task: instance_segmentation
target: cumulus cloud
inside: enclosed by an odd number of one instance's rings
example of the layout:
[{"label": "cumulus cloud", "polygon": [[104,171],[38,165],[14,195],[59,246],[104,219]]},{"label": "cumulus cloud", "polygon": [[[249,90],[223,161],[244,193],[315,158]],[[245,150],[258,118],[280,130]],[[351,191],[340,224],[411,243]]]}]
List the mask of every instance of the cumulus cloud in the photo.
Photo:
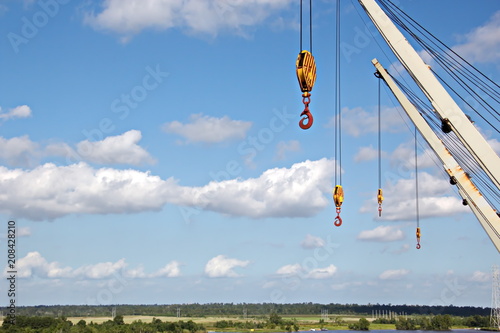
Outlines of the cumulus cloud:
[{"label": "cumulus cloud", "polygon": [[130,130],[120,135],[107,137],[100,141],[91,142],[87,140],[82,141],[77,144],[77,153],[83,160],[94,163],[101,164],[123,164],[134,165],[149,164],[154,162],[154,160],[146,150],[137,144],[142,138],[141,132],[137,130]]},{"label": "cumulus cloud", "polygon": [[[392,166],[397,168],[400,170],[415,170],[415,157],[414,142],[404,142],[399,145],[389,156],[390,162]],[[424,168],[431,167],[436,165],[435,160],[436,159],[435,154],[430,148],[426,148],[425,150],[420,152],[417,150],[418,155],[417,158],[419,168]]]},{"label": "cumulus cloud", "polygon": [[[374,160],[378,158],[378,150],[373,147],[371,144],[370,146],[366,147],[359,147],[358,151],[354,157],[354,161],[356,162],[360,162]],[[386,155],[383,151],[381,155],[386,156]]]},{"label": "cumulus cloud", "polygon": [[106,278],[112,276],[116,274],[126,267],[125,259],[121,259],[116,262],[107,262],[99,263],[91,265],[86,265],[78,268],[72,271],[73,276],[90,278],[93,279],[99,279]]},{"label": "cumulus cloud", "polygon": [[179,135],[185,139],[184,143],[194,143],[198,142],[211,143],[218,143],[230,140],[239,139],[243,139],[253,123],[239,120],[233,120],[226,116],[219,118],[212,117],[200,114],[194,114],[190,116],[190,122],[185,124],[178,121],[169,122],[164,124],[162,127],[165,132]]},{"label": "cumulus cloud", "polygon": [[158,277],[177,277],[181,275],[180,268],[180,263],[176,261],[172,261],[156,272],[151,276]]},{"label": "cumulus cloud", "polygon": [[[68,277],[71,273],[71,267],[61,267],[59,263],[55,262],[50,263],[37,252],[29,252],[25,257],[18,259],[17,264],[17,276],[21,278],[26,278],[31,277],[35,275],[42,277],[55,278]],[[7,269],[5,267],[4,272],[4,276]]]},{"label": "cumulus cloud", "polygon": [[332,277],[337,271],[337,267],[332,264],[326,267],[321,268],[319,267],[308,270],[301,265],[297,263],[295,264],[289,264],[281,267],[277,270],[275,274],[282,276],[290,276],[297,275],[302,278],[311,279],[323,279]]},{"label": "cumulus cloud", "polygon": [[[442,177],[437,177],[426,172],[420,172],[418,176],[419,182],[419,212],[420,218],[440,217],[466,213],[470,212],[469,208],[462,205],[462,200],[453,194],[448,180]],[[416,201],[415,196],[415,177],[407,179],[398,179],[393,183],[389,182],[384,189],[384,197],[382,219],[387,220],[399,221],[414,220],[415,218]],[[359,212],[365,213],[376,212],[377,201],[373,199],[364,203]]]},{"label": "cumulus cloud", "polygon": [[479,271],[475,271],[470,278],[470,281],[479,282],[487,282],[490,280],[491,276],[489,273]]},{"label": "cumulus cloud", "polygon": [[275,13],[287,7],[293,1],[289,0],[250,0],[246,1],[216,0],[212,1],[196,0],[107,0],[103,3],[101,12],[87,12],[84,21],[97,30],[111,31],[123,36],[123,40],[126,41],[136,34],[145,29],[164,30],[175,28],[180,28],[191,33],[204,34],[214,36],[223,31],[244,35],[244,29],[261,23]]},{"label": "cumulus cloud", "polygon": [[283,141],[280,141],[277,145],[277,149],[275,157],[278,160],[284,160],[286,157],[286,153],[289,152],[295,152],[300,151],[301,147],[299,141],[295,140],[291,140],[287,142]]},{"label": "cumulus cloud", "polygon": [[394,270],[387,270],[383,272],[379,275],[379,279],[384,280],[397,280],[401,279],[410,273],[410,271],[406,269],[396,269]]},{"label": "cumulus cloud", "polygon": [[205,274],[209,277],[213,278],[226,277],[239,277],[240,275],[234,271],[234,268],[239,267],[246,267],[249,263],[249,261],[239,260],[240,259],[229,258],[224,255],[218,255],[208,261],[205,267]]},{"label": "cumulus cloud", "polygon": [[301,265],[297,263],[298,264],[290,264],[280,267],[276,272],[276,274],[281,275],[295,275],[300,273],[304,270],[303,269]]},{"label": "cumulus cloud", "polygon": [[337,267],[332,264],[328,266],[323,268],[317,268],[310,271],[307,275],[308,278],[315,279],[324,279],[332,277],[337,271]]},{"label": "cumulus cloud", "polygon": [[16,118],[25,118],[30,117],[32,112],[29,106],[25,105],[21,105],[9,110],[6,112],[2,112],[2,111],[0,107],[0,119],[6,120]]},{"label": "cumulus cloud", "polygon": [[387,242],[395,241],[399,240],[404,239],[405,236],[402,230],[394,226],[379,226],[372,230],[366,230],[362,231],[358,234],[357,239],[366,241]]},{"label": "cumulus cloud", "polygon": [[[345,108],[342,109],[342,129],[348,134],[354,137],[359,137],[359,136],[378,132],[378,113],[375,111],[369,112],[359,106],[353,109]],[[381,129],[384,132],[390,132],[392,133],[399,132],[406,129],[404,122],[396,108],[390,108],[384,107],[381,111],[381,118],[383,119]],[[328,123],[326,127],[334,127],[335,119],[333,116]]]},{"label": "cumulus cloud", "polygon": [[19,227],[16,232],[16,236],[19,237],[26,237],[31,236],[31,228],[29,227]]},{"label": "cumulus cloud", "polygon": [[271,217],[302,217],[313,216],[331,203],[323,194],[330,191],[334,161],[326,159],[315,161],[307,161],[295,164],[288,168],[278,168],[267,170],[257,178],[225,180],[219,182],[213,181],[202,187],[187,187],[179,185],[177,180],[170,178],[164,180],[147,172],[129,169],[121,170],[110,168],[102,168],[96,169],[83,162],[66,166],[58,166],[48,163],[31,170],[9,169],[0,165],[0,191],[7,194],[0,197],[0,211],[21,218],[36,220],[51,220],[70,214],[119,214],[161,210],[166,203],[235,216],[245,216],[254,218]]},{"label": "cumulus cloud", "polygon": [[487,141],[493,149],[499,156],[500,154],[500,141],[496,139],[489,139]]},{"label": "cumulus cloud", "polygon": [[7,139],[0,137],[0,159],[10,166],[32,167],[39,163],[42,158],[52,156],[66,157],[66,161],[85,161],[100,164],[119,164],[138,165],[154,163],[155,161],[146,150],[138,145],[142,137],[141,132],[137,130],[131,130],[120,135],[107,137],[102,140],[91,142],[87,140],[82,141],[77,144],[75,149],[65,143],[51,143],[45,146],[33,141],[26,135]]},{"label": "cumulus cloud", "polygon": [[307,234],[304,240],[301,242],[301,246],[306,249],[311,249],[323,247],[326,245],[325,240],[320,237],[312,236],[314,235]]},{"label": "cumulus cloud", "polygon": [[[28,278],[35,277],[49,279],[58,279],[62,278],[73,279],[104,279],[112,277],[119,274],[129,278],[145,278],[168,277],[175,277],[180,275],[179,263],[176,260],[171,262],[156,272],[147,275],[141,265],[136,268],[128,269],[128,265],[123,258],[115,262],[104,262],[95,264],[85,265],[77,268],[73,268],[68,266],[63,266],[57,262],[48,262],[37,250],[29,253],[24,257],[19,259],[17,263],[18,277],[23,278]],[[4,268],[4,275],[5,275],[8,268]]]},{"label": "cumulus cloud", "polygon": [[217,182],[213,181],[203,187],[195,188],[189,191],[190,195],[186,199],[191,200],[193,206],[233,216],[248,216],[253,218],[268,217],[311,217],[331,203],[323,194],[331,191],[331,179],[334,168],[334,162],[325,158],[317,161],[307,161],[295,164],[290,168],[276,168],[265,171],[260,177],[244,180],[236,179]]},{"label": "cumulus cloud", "polygon": [[26,134],[24,136],[7,139],[0,137],[0,159],[9,165],[16,166],[28,167],[33,166],[37,163],[42,154],[41,153],[39,145],[31,140]]},{"label": "cumulus cloud", "polygon": [[500,11],[496,11],[492,16],[489,21],[483,25],[476,28],[467,34],[461,37],[462,42],[454,47],[452,49],[470,62],[481,63],[497,63],[500,59]]},{"label": "cumulus cloud", "polygon": [[157,271],[150,274],[148,274],[144,271],[144,267],[142,265],[132,269],[128,269],[123,272],[125,277],[134,278],[147,278],[176,277],[181,276],[180,268],[181,264],[176,260],[170,262],[163,267]]}]

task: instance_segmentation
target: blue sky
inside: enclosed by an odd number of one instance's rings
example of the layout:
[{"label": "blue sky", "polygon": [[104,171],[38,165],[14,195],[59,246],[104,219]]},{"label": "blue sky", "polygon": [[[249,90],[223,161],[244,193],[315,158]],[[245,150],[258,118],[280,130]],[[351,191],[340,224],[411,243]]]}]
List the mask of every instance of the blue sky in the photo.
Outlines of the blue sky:
[{"label": "blue sky", "polygon": [[[237,1],[32,0],[0,2],[1,67],[0,92],[0,215],[5,222],[15,218],[18,230],[18,305],[55,304],[266,302],[372,303],[491,306],[491,266],[498,262],[498,253],[473,215],[467,210],[422,143],[419,152],[420,223],[422,230],[422,249],[415,250],[415,175],[413,167],[413,136],[385,89],[382,93],[383,186],[385,195],[382,218],[377,217],[377,82],[371,60],[376,57],[387,67],[396,61],[378,35],[373,39],[369,32],[373,30],[357,1],[342,1],[341,73],[343,153],[342,162],[345,201],[342,207],[343,226],[334,227],[335,208],[330,194],[334,185],[334,163],[335,1],[314,1],[313,48],[319,75],[310,100],[315,123],[307,132],[297,127],[303,107],[295,72],[295,60],[299,50],[298,1],[284,0]],[[469,1],[400,0],[402,9],[498,83],[500,66],[500,5],[497,0]],[[500,149],[499,136],[485,130],[486,137],[498,153]]]}]

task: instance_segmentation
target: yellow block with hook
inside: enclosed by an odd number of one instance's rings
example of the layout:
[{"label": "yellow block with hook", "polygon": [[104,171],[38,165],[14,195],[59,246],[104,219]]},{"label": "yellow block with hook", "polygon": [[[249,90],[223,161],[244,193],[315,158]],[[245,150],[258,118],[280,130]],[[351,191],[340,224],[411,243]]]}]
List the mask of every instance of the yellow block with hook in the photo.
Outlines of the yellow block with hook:
[{"label": "yellow block with hook", "polygon": [[416,233],[417,243],[416,248],[419,249],[421,248],[420,243],[421,234],[420,227],[417,227],[416,229]]},{"label": "yellow block with hook", "polygon": [[334,225],[338,227],[342,224],[342,218],[340,217],[341,207],[342,204],[344,200],[344,193],[343,189],[341,185],[336,185],[333,191],[333,199],[336,206],[336,211],[337,215],[335,219]]},{"label": "yellow block with hook", "polygon": [[381,216],[382,210],[382,203],[384,199],[383,194],[382,188],[381,190],[379,187],[377,195],[378,207],[379,217]]}]

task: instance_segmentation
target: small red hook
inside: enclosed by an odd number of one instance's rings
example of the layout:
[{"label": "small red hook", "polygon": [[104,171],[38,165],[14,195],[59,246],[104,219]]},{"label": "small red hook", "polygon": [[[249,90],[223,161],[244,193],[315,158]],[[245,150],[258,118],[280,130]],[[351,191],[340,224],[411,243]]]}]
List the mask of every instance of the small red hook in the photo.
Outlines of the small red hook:
[{"label": "small red hook", "polygon": [[378,211],[379,213],[379,217],[381,217],[382,211],[382,207],[379,203]]},{"label": "small red hook", "polygon": [[[305,107],[304,111],[302,112],[300,116],[305,116],[305,118],[302,118],[299,122],[299,124],[300,128],[305,129],[303,130],[308,129],[312,126],[313,122],[313,117],[310,111],[308,106],[310,102],[310,98],[311,94],[309,92],[305,92],[302,94],[303,98],[303,103]],[[307,120],[307,124],[303,123]]]},{"label": "small red hook", "polygon": [[417,243],[416,248],[416,249],[420,249],[421,247],[420,243]]},{"label": "small red hook", "polygon": [[[299,123],[300,128],[306,130],[304,129],[308,129],[312,126],[313,122],[313,117],[308,108],[307,106],[306,109],[302,112],[300,116],[306,116],[300,120]],[[307,119],[307,124],[304,124],[304,123]]]},{"label": "small red hook", "polygon": [[342,225],[342,218],[340,216],[340,207],[337,207],[336,211],[337,213],[337,215],[335,219],[334,225],[338,227]]},{"label": "small red hook", "polygon": [[334,225],[338,227],[342,225],[342,219],[338,214],[337,217],[335,219]]}]

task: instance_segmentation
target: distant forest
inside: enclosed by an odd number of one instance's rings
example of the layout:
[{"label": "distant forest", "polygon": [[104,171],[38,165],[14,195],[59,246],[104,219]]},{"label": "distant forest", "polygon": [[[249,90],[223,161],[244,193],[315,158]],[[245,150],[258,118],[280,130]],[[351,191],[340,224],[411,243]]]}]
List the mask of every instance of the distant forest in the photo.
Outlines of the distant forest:
[{"label": "distant forest", "polygon": [[[491,312],[490,308],[467,306],[441,306],[415,305],[369,304],[365,305],[332,303],[328,304],[308,303],[279,304],[273,303],[212,303],[202,304],[194,303],[194,304],[146,305],[98,305],[94,306],[88,305],[47,305],[16,307],[16,314],[26,316],[80,317],[99,316],[110,317],[114,308],[117,315],[176,316],[179,308],[181,317],[234,316],[243,316],[245,312],[247,317],[267,316],[271,313],[275,313],[281,316],[308,315],[321,315],[322,311],[328,311],[328,315],[346,315],[350,314],[371,316],[373,312],[384,313],[392,312],[399,315],[403,314],[412,315],[448,315],[465,317],[474,315],[489,316]],[[1,310],[8,314],[8,307]]]}]

